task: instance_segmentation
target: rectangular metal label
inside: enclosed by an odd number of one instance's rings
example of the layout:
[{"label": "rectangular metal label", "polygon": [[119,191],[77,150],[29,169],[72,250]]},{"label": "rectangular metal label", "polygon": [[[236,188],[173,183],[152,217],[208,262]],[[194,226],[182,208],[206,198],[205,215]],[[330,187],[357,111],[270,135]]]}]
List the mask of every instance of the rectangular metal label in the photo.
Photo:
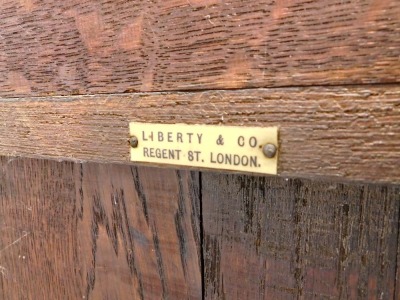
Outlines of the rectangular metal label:
[{"label": "rectangular metal label", "polygon": [[198,167],[217,169],[232,170],[266,174],[277,174],[278,151],[278,127],[246,127],[234,126],[171,124],[161,124],[130,122],[131,148],[131,161]]}]

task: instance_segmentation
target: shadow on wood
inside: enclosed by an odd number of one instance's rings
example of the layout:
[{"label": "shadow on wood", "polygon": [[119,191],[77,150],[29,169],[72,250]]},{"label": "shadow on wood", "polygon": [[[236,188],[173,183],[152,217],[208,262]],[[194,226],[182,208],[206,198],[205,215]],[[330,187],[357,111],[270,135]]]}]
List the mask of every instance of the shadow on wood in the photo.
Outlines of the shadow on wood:
[{"label": "shadow on wood", "polygon": [[400,186],[352,184],[266,177],[257,177],[203,173],[202,180],[205,276],[205,295],[207,299],[288,299],[299,298],[310,299],[314,297],[328,299],[393,299],[395,290],[400,194]]}]

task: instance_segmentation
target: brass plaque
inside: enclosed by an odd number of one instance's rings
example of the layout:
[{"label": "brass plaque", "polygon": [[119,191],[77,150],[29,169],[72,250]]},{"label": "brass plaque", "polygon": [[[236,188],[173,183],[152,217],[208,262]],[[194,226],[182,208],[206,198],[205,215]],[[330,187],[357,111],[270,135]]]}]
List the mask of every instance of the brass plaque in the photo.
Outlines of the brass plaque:
[{"label": "brass plaque", "polygon": [[277,174],[278,150],[278,127],[249,127],[216,125],[161,124],[130,122],[131,149],[130,153],[131,161],[175,165],[239,171],[267,174]]}]

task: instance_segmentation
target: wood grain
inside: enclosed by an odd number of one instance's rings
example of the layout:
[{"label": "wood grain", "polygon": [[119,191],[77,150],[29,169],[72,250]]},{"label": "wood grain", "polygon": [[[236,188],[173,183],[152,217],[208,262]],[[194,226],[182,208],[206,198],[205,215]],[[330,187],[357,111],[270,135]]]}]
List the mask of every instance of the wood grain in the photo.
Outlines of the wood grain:
[{"label": "wood grain", "polygon": [[347,184],[330,181],[305,180],[218,174],[205,172],[202,176],[202,193],[204,242],[203,246],[205,270],[205,299],[395,299],[395,286],[399,222],[400,186],[361,184]]},{"label": "wood grain", "polygon": [[230,89],[256,87],[369,83],[391,83],[400,81],[400,6],[397,0],[367,0],[353,1],[333,0],[311,1],[281,1],[265,0],[253,1],[250,6],[247,1],[237,0],[228,1],[212,0],[103,1],[87,0],[56,1],[50,0],[10,0],[0,2],[0,96],[93,94],[98,93],[119,93],[127,91],[154,91],[204,89]]},{"label": "wood grain", "polygon": [[0,204],[0,299],[198,299],[202,299],[200,247],[198,174],[183,171],[114,165],[61,163],[43,160],[3,158],[1,159]]},{"label": "wood grain", "polygon": [[[395,290],[394,299],[399,299],[400,297],[400,238],[398,238],[398,246],[396,262],[396,276],[395,280],[396,280],[395,284],[396,286]],[[399,233],[400,231],[400,221],[399,223]],[[399,213],[400,215],[400,212]]]},{"label": "wood grain", "polygon": [[189,93],[138,93],[118,95],[0,99],[0,155],[42,157],[63,160],[67,159],[87,161],[116,162],[125,163],[129,161],[129,121],[169,123],[212,124],[254,126],[280,126],[280,145],[278,173],[283,176],[315,177],[320,176],[388,182],[400,182],[400,86],[375,86],[325,88],[321,87],[305,88],[255,89],[249,90],[193,92]]}]

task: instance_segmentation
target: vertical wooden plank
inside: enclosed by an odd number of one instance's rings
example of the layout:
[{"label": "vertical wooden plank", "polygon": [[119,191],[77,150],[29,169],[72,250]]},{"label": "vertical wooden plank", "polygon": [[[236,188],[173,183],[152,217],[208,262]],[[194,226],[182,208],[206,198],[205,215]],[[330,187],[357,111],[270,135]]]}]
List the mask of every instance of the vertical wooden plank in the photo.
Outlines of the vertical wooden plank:
[{"label": "vertical wooden plank", "polygon": [[29,159],[15,159],[1,158],[0,209],[0,299],[143,299],[180,298],[201,299],[201,287],[199,221],[199,202],[198,173],[163,169],[141,168],[119,165],[80,164]]},{"label": "vertical wooden plank", "polygon": [[79,241],[85,256],[83,260],[85,278],[86,294],[96,299],[129,299],[149,299],[184,298],[201,299],[201,282],[200,261],[198,177],[197,173],[183,172],[170,169],[138,168],[118,165],[84,164],[79,177],[80,187],[78,188],[81,206],[81,215],[78,222]]},{"label": "vertical wooden plank", "polygon": [[[398,241],[397,248],[396,267],[395,287],[395,292],[394,299],[400,299],[400,222],[399,220],[398,229],[398,238],[397,243]],[[399,217],[400,215],[400,210],[399,212]]]},{"label": "vertical wooden plank", "polygon": [[77,238],[77,227],[75,213],[75,190],[74,173],[75,165],[69,162],[59,163],[44,160],[20,159],[1,157],[0,164],[0,299],[60,299],[67,297],[74,299],[82,299],[85,295],[81,281],[83,275],[80,269],[81,255]]},{"label": "vertical wooden plank", "polygon": [[329,299],[393,299],[395,286],[399,204],[400,200],[400,186],[362,184],[349,184],[306,180],[203,173],[202,181],[205,281],[205,299],[292,299],[296,297],[302,299],[318,298]]}]

